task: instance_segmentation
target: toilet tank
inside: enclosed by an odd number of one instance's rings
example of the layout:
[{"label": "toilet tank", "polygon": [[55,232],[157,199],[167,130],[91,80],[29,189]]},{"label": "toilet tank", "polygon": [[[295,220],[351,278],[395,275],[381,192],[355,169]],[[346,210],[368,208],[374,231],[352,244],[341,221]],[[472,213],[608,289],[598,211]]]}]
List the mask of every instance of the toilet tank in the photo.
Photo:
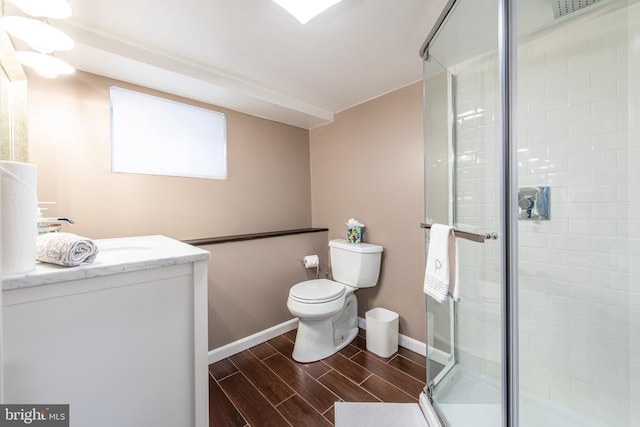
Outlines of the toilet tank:
[{"label": "toilet tank", "polygon": [[376,286],[379,277],[381,261],[381,257],[383,250],[382,246],[367,243],[353,244],[349,244],[345,239],[337,239],[329,241],[331,265],[333,274],[333,280],[357,288],[366,288]]}]

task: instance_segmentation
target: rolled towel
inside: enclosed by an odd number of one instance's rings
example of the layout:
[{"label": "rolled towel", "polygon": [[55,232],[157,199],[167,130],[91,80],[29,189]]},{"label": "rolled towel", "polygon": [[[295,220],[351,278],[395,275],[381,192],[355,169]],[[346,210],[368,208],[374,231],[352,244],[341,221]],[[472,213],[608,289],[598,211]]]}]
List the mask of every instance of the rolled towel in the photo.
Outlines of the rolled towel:
[{"label": "rolled towel", "polygon": [[38,261],[55,264],[63,266],[77,266],[82,264],[91,263],[95,260],[98,252],[98,248],[92,240],[70,233],[58,232],[39,235],[36,240],[36,258]]}]

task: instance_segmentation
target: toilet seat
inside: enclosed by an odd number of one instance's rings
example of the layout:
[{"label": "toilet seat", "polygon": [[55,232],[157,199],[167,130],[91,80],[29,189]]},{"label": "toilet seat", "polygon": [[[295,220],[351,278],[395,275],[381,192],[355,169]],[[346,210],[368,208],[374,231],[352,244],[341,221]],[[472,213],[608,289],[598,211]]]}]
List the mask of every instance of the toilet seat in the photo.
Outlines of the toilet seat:
[{"label": "toilet seat", "polygon": [[289,296],[292,300],[302,303],[311,304],[319,304],[333,301],[342,297],[345,293],[345,286],[337,282],[326,279],[315,279],[298,283],[290,289]]}]

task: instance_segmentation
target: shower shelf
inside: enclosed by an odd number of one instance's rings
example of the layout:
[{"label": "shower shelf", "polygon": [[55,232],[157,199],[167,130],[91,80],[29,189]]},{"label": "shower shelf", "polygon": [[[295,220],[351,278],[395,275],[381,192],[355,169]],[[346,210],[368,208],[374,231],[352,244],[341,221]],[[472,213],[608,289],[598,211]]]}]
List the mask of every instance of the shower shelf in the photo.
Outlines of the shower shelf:
[{"label": "shower shelf", "polygon": [[[487,240],[497,240],[499,235],[495,232],[484,233],[482,234],[470,232],[461,231],[454,228],[454,232],[456,236],[462,238],[476,242],[483,243]],[[421,223],[419,227],[427,230],[431,228],[432,224]]]}]

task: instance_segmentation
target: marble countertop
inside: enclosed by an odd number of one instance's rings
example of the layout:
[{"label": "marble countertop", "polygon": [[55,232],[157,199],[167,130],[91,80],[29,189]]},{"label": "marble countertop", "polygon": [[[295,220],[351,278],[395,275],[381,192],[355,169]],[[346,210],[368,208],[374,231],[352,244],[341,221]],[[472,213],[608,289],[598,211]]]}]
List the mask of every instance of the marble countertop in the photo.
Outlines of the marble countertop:
[{"label": "marble countertop", "polygon": [[30,272],[2,277],[2,290],[8,290],[109,275],[210,260],[210,252],[161,235],[148,236],[94,240],[100,250],[94,263],[73,267],[65,267],[44,263],[36,263],[36,269]]}]

